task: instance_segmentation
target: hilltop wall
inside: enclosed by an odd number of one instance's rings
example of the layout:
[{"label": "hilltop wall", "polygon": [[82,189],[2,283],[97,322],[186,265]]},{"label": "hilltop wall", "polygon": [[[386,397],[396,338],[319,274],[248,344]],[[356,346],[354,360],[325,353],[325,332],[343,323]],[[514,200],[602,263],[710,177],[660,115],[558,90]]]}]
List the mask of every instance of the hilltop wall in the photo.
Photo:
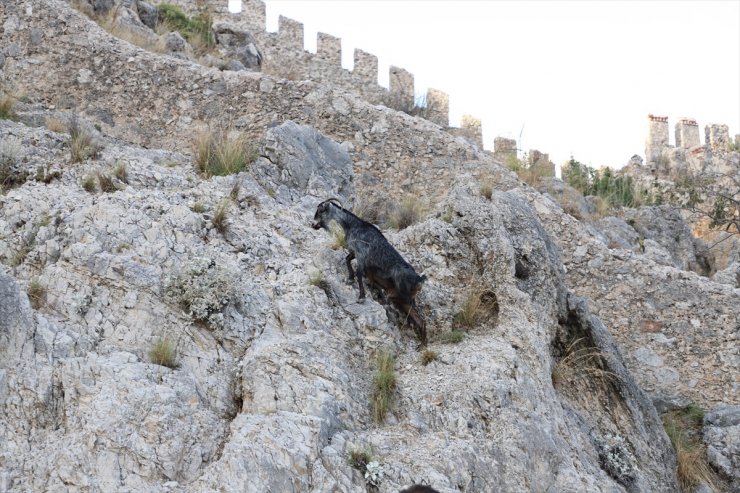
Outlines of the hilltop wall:
[{"label": "hilltop wall", "polygon": [[[413,192],[431,197],[446,193],[440,185],[455,175],[452,163],[483,160],[490,162],[490,157],[467,140],[453,135],[431,122],[380,106],[371,105],[355,94],[334,86],[308,80],[296,81],[275,78],[259,72],[222,71],[171,57],[154,54],[112,37],[81,13],[62,6],[66,2],[50,1],[61,8],[31,12],[29,16],[9,18],[3,37],[8,47],[2,74],[5,84],[17,92],[27,91],[28,98],[62,109],[67,106],[96,122],[104,133],[146,147],[191,150],[196,132],[210,125],[234,126],[256,142],[264,139],[266,129],[288,119],[316,127],[351,150],[356,173],[365,188],[381,188],[387,193]],[[42,34],[37,43],[29,42],[29,31]]]},{"label": "hilltop wall", "polygon": [[[304,49],[304,24],[283,16],[278,17],[278,32],[272,33],[266,31],[266,8],[262,0],[246,0],[240,13],[228,12],[227,2],[219,1],[208,2],[207,6],[214,18],[214,24],[226,24],[250,32],[257,41],[263,57],[262,69],[265,73],[291,80],[310,80],[331,85],[357,94],[372,104],[384,104],[397,108],[412,109],[415,103],[414,75],[403,68],[393,66],[389,67],[389,89],[378,85],[379,69],[377,56],[357,48],[353,53],[354,66],[351,71],[342,67],[342,39],[323,32],[317,33],[317,53],[311,53]],[[423,117],[443,127],[449,127],[449,96],[441,90],[429,89],[424,99],[426,106]],[[463,115],[460,128],[451,129],[453,134],[463,136],[482,148],[482,134],[481,121],[470,115]],[[200,12],[197,0],[174,0],[170,2],[179,6],[191,15]]]}]

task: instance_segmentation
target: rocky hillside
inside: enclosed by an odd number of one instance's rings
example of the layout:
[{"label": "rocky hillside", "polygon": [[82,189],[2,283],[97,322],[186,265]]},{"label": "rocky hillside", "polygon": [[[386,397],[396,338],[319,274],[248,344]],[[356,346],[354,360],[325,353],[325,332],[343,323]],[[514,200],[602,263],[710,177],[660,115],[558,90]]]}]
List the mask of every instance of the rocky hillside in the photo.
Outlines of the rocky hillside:
[{"label": "rocky hillside", "polygon": [[[65,2],[57,0],[29,0],[22,4],[0,4],[3,38],[1,74],[4,91],[18,96],[12,120],[0,120],[2,164],[9,178],[0,209],[0,491],[395,491],[419,482],[443,491],[677,491],[676,456],[650,397],[683,398],[709,406],[738,404],[738,289],[615,248],[503,168],[491,156],[435,124],[365,102],[340,90],[306,81],[279,80],[257,72],[217,70],[186,59],[148,52],[117,39]],[[428,211],[416,225],[384,233],[427,280],[417,300],[428,324],[431,344],[421,349],[412,332],[379,292],[358,303],[356,285],[346,284],[345,254],[330,235],[309,227],[317,203],[338,196],[349,208],[361,199],[400,200],[408,193],[431,197]],[[198,130],[225,123],[254,142],[259,155],[247,170],[228,176],[205,177],[194,165],[193,146]],[[738,477],[738,412],[723,406],[707,417],[710,460],[724,475]],[[392,354],[395,380],[385,420],[373,413],[378,356]],[[90,137],[81,155],[69,130],[74,128]]]}]

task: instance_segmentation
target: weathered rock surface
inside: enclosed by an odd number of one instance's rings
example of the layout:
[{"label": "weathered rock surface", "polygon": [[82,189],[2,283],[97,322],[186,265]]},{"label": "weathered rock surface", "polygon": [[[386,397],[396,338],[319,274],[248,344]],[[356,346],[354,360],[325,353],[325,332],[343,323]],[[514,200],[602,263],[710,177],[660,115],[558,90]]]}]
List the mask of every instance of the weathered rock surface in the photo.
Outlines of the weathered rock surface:
[{"label": "weathered rock surface", "polygon": [[731,479],[733,491],[740,491],[740,406],[722,405],[705,414],[704,421],[703,437],[707,448],[707,456],[710,463],[719,471]]},{"label": "weathered rock surface", "polygon": [[[433,337],[447,330],[470,289],[484,289],[498,306],[456,347],[433,342],[440,361],[422,367],[412,332],[394,325],[392,310],[372,300],[357,304],[356,287],[345,284],[344,253],[330,249],[331,237],[307,227],[317,200],[305,195],[309,188],[319,195],[343,191],[352,200],[351,180],[285,180],[286,201],[274,200],[250,174],[201,180],[179,155],[106,141],[99,160],[64,167],[61,179],[46,184],[32,180],[1,197],[0,255],[7,260],[31,237],[21,262],[2,276],[1,374],[0,470],[10,490],[173,491],[365,491],[365,478],[346,461],[349,450],[369,448],[383,468],[379,491],[390,493],[415,482],[428,482],[442,491],[582,490],[587,491],[675,491],[674,458],[654,409],[632,380],[602,324],[588,312],[585,303],[568,294],[557,247],[539,223],[521,190],[494,193],[491,202],[479,196],[477,182],[468,176],[460,177],[442,208],[452,210],[451,224],[434,218],[388,237],[429,280],[418,297]],[[557,389],[552,385],[553,347],[582,334],[607,355],[607,367],[619,377],[607,387],[576,380]],[[332,164],[335,176],[346,177],[346,155],[326,138],[296,139],[308,130],[288,123],[274,134],[275,166],[282,169],[296,156],[325,156],[329,147],[332,159],[305,161],[304,178],[320,163]],[[373,424],[369,405],[375,353],[388,348],[397,354],[398,391],[385,425]],[[26,154],[38,166],[59,158],[62,149],[37,150],[33,143],[55,142],[59,134],[0,121],[2,128],[30,144]],[[122,162],[127,164],[128,182],[112,193],[89,194],[78,185],[83,175]],[[150,363],[149,348],[163,336],[176,344],[178,368],[172,369]],[[212,226],[209,212],[232,192],[235,179],[240,185],[224,236]],[[184,286],[209,286],[228,302],[209,301],[210,291],[192,289],[188,309],[170,293],[173,279]],[[45,305],[33,311],[20,287],[35,279],[47,289]],[[199,321],[195,305],[223,316]],[[321,288],[308,283],[315,270],[324,274]],[[207,212],[193,212],[199,202]]]}]

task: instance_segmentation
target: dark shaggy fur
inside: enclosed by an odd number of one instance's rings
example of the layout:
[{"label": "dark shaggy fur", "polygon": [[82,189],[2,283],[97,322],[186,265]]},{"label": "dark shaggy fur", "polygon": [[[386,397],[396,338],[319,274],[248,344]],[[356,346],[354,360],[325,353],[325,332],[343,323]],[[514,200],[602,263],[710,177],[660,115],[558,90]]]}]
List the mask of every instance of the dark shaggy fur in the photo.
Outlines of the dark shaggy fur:
[{"label": "dark shaggy fur", "polygon": [[415,271],[391,245],[377,227],[361,219],[339,205],[335,199],[330,199],[319,204],[315,213],[313,227],[315,229],[323,228],[330,232],[330,222],[335,221],[344,231],[349,253],[346,260],[350,281],[354,281],[355,275],[351,262],[354,258],[358,261],[356,271],[360,301],[366,297],[363,282],[363,277],[367,278],[370,283],[385,290],[388,298],[402,313],[406,315],[415,329],[422,344],[426,344],[426,324],[417,309],[414,298],[426,277],[418,275]]}]

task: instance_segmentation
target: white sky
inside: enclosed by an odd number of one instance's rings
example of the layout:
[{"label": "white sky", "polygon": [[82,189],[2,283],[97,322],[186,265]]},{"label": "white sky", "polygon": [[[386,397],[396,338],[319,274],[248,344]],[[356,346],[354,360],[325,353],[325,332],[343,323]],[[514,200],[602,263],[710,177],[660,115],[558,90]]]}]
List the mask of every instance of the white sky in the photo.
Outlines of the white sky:
[{"label": "white sky", "polygon": [[417,93],[424,93],[430,86],[450,93],[451,123],[456,125],[466,112],[483,120],[484,147],[492,149],[494,136],[519,137],[521,150],[538,149],[560,164],[572,156],[594,166],[622,167],[633,154],[643,155],[648,113],[669,116],[671,145],[674,125],[683,116],[696,118],[702,130],[707,123],[724,123],[730,126],[730,136],[740,133],[740,0],[708,1],[533,1],[267,0],[267,30],[276,31],[280,13],[305,24],[306,49],[315,53],[317,30],[342,38],[343,65],[350,70],[355,46],[378,56],[381,75],[380,84],[388,86],[387,66],[395,64],[414,73]]}]

